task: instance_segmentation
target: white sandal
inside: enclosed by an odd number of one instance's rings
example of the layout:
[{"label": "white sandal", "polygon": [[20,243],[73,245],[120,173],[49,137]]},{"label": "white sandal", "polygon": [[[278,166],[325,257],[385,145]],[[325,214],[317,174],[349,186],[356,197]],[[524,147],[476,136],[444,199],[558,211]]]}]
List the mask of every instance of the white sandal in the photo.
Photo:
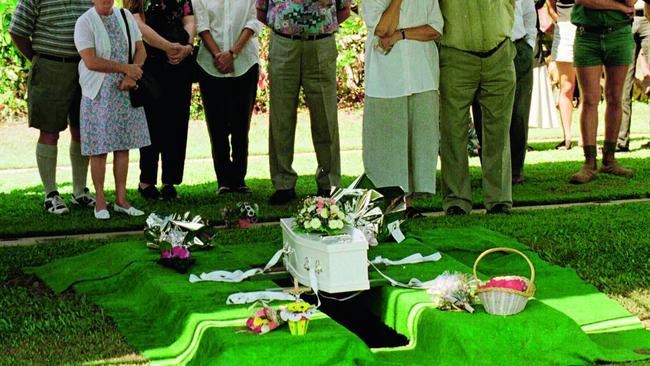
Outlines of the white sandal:
[{"label": "white sandal", "polygon": [[133,217],[145,215],[143,211],[139,210],[132,206],[128,208],[126,208],[119,206],[116,202],[114,205],[114,210],[115,212],[124,213],[130,216],[135,216]]},{"label": "white sandal", "polygon": [[96,219],[101,220],[106,220],[110,219],[110,214],[108,210],[107,209],[103,209],[99,211],[94,211],[94,215]]}]

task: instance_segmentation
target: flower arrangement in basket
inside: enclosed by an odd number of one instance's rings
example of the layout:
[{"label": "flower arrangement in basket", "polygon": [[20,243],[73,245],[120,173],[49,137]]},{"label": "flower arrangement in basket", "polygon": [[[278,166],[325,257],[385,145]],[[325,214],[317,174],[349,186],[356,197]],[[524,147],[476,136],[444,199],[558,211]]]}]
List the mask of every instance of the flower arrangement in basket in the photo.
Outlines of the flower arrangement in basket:
[{"label": "flower arrangement in basket", "polygon": [[311,317],[315,314],[315,310],[314,306],[306,302],[301,300],[285,305],[280,312],[280,318],[288,323],[291,334],[301,336],[306,334]]},{"label": "flower arrangement in basket", "polygon": [[441,310],[461,311],[474,312],[472,305],[475,301],[475,294],[477,281],[469,274],[457,272],[451,273],[446,271],[429,283],[427,292],[432,295],[432,301],[435,307]]},{"label": "flower arrangement in basket", "polygon": [[336,235],[341,233],[343,228],[350,221],[346,213],[340,205],[333,199],[321,197],[308,197],[303,201],[303,205],[295,216],[295,221],[297,225],[296,231],[311,233],[323,233],[329,235]]},{"label": "flower arrangement in basket", "polygon": [[258,204],[251,204],[247,202],[238,202],[235,207],[227,207],[222,210],[222,215],[226,226],[230,228],[238,227],[244,229],[249,228],[250,226],[258,221],[259,208]]},{"label": "flower arrangement in basket", "polygon": [[[483,252],[476,260],[474,264],[473,271],[475,278],[480,282],[476,293],[488,313],[495,315],[512,315],[523,311],[529,298],[533,296],[536,290],[534,282],[535,278],[535,270],[533,265],[529,258],[523,253],[517,250],[503,247],[489,249]],[[477,268],[481,260],[486,256],[495,252],[506,252],[518,254],[525,259],[530,268],[531,275],[530,279],[519,276],[506,276],[496,277],[491,279],[485,283],[481,283],[477,275]]]},{"label": "flower arrangement in basket", "polygon": [[161,243],[161,255],[157,262],[162,265],[173,269],[180,273],[186,273],[191,266],[195,263],[195,259],[191,255],[189,249],[181,245],[177,246],[173,246],[168,243]]}]

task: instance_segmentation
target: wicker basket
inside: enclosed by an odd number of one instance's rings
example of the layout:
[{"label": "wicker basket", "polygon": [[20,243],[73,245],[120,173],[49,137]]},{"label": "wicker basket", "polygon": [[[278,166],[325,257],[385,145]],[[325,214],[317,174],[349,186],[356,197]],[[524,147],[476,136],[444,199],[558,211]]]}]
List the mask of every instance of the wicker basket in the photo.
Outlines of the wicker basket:
[{"label": "wicker basket", "polygon": [[477,268],[480,261],[486,256],[495,252],[508,252],[518,254],[526,260],[530,267],[531,275],[530,280],[524,277],[518,276],[508,276],[496,277],[493,279],[518,279],[523,281],[527,284],[527,288],[524,292],[506,288],[477,288],[476,293],[487,312],[496,315],[512,315],[523,311],[529,298],[533,296],[536,290],[534,282],[535,278],[535,270],[533,264],[527,256],[518,250],[502,247],[489,249],[483,252],[476,260],[473,267],[473,274],[480,284],[481,282],[477,274]]}]

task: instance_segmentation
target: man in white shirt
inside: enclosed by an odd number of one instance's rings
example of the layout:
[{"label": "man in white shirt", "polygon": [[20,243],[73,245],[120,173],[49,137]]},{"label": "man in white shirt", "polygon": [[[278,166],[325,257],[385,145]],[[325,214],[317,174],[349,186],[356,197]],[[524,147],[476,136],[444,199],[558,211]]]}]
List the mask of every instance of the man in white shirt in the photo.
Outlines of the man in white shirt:
[{"label": "man in white shirt", "polygon": [[[525,157],[527,150],[528,124],[532,93],[533,75],[533,54],[536,42],[537,30],[537,14],[534,0],[515,0],[514,21],[511,38],[516,48],[517,52],[514,62],[516,74],[516,88],[509,134],[510,140],[512,175],[512,184],[519,184],[524,182],[523,170]],[[482,143],[482,119],[481,110],[477,100],[474,100],[472,108],[474,122],[479,142]]]},{"label": "man in white shirt", "polygon": [[[633,60],[626,76],[623,95],[622,105],[623,113],[617,144],[617,151],[625,152],[629,151],[629,140],[631,122],[632,106],[632,101],[634,86],[635,75],[637,67],[637,62],[641,49],[643,51],[646,61],[650,63],[650,23],[644,15],[644,0],[638,0],[635,4],[635,13],[632,31],[635,42]],[[646,7],[649,4],[645,3]]]}]

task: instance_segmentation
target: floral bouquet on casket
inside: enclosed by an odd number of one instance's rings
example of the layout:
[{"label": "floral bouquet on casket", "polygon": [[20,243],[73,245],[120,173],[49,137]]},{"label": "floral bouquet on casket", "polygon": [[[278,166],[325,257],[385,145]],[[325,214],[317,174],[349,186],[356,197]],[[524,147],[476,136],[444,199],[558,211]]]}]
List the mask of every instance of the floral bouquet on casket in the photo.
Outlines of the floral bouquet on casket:
[{"label": "floral bouquet on casket", "polygon": [[330,198],[320,197],[308,197],[303,201],[303,205],[294,217],[297,226],[295,231],[311,233],[323,233],[329,235],[337,235],[341,233],[344,226],[349,223],[349,217],[340,205],[334,200]]}]

